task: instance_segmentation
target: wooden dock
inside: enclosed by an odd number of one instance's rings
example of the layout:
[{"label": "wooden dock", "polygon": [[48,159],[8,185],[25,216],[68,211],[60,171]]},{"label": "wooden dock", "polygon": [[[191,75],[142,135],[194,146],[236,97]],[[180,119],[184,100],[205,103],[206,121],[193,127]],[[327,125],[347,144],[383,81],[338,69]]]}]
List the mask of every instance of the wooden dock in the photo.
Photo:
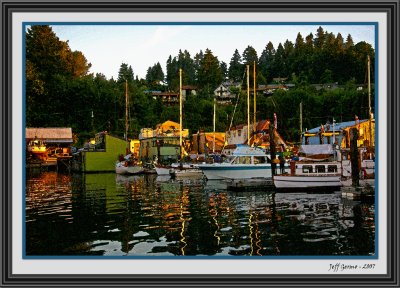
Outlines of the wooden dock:
[{"label": "wooden dock", "polygon": [[346,198],[346,199],[359,201],[367,203],[374,203],[375,201],[375,187],[367,184],[367,185],[355,187],[351,186],[343,186],[341,189],[342,194],[342,198]]},{"label": "wooden dock", "polygon": [[70,172],[71,170],[71,156],[61,156],[59,157],[48,157],[45,161],[37,159],[33,160],[30,160],[26,162],[26,169],[30,171],[34,170],[39,171],[65,171]]},{"label": "wooden dock", "polygon": [[255,179],[247,179],[233,180],[227,183],[227,190],[234,191],[260,191],[260,190],[264,191],[273,190],[275,187],[273,183],[272,179],[268,179],[262,178],[258,179],[254,178]]}]

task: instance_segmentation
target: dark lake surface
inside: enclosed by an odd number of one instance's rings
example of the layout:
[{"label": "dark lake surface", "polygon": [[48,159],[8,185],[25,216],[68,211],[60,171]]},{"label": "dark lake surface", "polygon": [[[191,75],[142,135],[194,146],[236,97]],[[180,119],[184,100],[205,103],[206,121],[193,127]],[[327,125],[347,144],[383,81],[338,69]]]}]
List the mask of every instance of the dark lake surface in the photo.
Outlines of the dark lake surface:
[{"label": "dark lake surface", "polygon": [[272,190],[235,192],[227,190],[223,182],[215,181],[191,180],[178,181],[154,175],[122,176],[111,173],[97,174],[62,174],[54,172],[44,172],[33,175],[28,174],[26,179],[25,228],[25,256],[144,256],[148,257],[157,256],[275,256],[370,256],[375,254],[375,205],[341,198],[341,191],[330,193],[279,193]]}]

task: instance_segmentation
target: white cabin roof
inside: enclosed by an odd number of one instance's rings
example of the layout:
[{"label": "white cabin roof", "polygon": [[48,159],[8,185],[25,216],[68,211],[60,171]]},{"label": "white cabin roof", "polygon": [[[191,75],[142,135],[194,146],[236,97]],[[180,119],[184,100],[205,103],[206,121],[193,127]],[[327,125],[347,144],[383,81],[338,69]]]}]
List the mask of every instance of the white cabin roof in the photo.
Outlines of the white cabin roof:
[{"label": "white cabin roof", "polygon": [[233,151],[232,155],[235,156],[266,156],[265,150],[259,147],[251,147],[247,145],[238,145],[236,149]]}]

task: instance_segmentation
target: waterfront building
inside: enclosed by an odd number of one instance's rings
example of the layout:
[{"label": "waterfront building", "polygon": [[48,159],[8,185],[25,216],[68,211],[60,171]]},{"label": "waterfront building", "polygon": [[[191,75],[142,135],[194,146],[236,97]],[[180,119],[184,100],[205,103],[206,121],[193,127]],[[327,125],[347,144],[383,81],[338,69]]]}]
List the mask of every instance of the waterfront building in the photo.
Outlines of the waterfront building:
[{"label": "waterfront building", "polygon": [[[225,132],[208,132],[200,131],[192,135],[192,140],[191,145],[190,154],[195,155],[205,154],[209,154],[213,152],[213,148],[216,153],[221,153],[223,148],[225,145]],[[215,143],[213,142],[215,138]]]},{"label": "waterfront building", "polygon": [[307,130],[303,132],[302,143],[303,145],[312,144],[333,144],[335,143],[341,147],[339,148],[350,148],[350,136],[349,132],[351,128],[357,128],[359,132],[359,137],[357,141],[357,147],[375,147],[375,119],[368,120],[367,118],[363,120],[357,120],[338,123],[327,123],[317,127]]},{"label": "waterfront building", "polygon": [[94,144],[89,146],[91,148],[84,148],[73,154],[73,168],[75,171],[88,172],[115,172],[115,165],[120,155],[124,155],[129,153],[128,143],[123,139],[110,135],[105,131],[96,134]]},{"label": "waterfront building", "polygon": [[[227,131],[225,137],[226,141],[226,145],[224,149],[225,153],[230,153],[236,148],[238,144],[246,144],[250,146],[257,146],[269,150],[270,145],[270,141],[269,130],[271,124],[269,120],[261,120],[256,123],[254,131],[254,125],[250,124],[251,125],[250,130],[251,135],[248,138],[248,130],[245,124],[233,126]],[[281,149],[286,149],[287,147],[286,143],[280,135],[275,128],[274,133],[274,139],[276,147],[281,147]]]},{"label": "waterfront building", "polygon": [[72,128],[65,127],[61,128],[43,128],[27,127],[25,130],[25,140],[27,145],[31,140],[36,140],[44,142],[46,146],[48,156],[51,156],[53,154],[70,154],[71,150],[71,146],[73,143],[73,139]]},{"label": "waterfront building", "polygon": [[[148,162],[156,159],[160,162],[174,161],[178,160],[181,154],[180,135],[180,125],[177,123],[169,120],[161,124],[158,124],[155,129],[149,128],[143,128],[139,134],[140,148],[140,159],[144,162]],[[188,138],[189,134],[188,129],[182,129],[183,149],[185,155],[189,147]]]}]

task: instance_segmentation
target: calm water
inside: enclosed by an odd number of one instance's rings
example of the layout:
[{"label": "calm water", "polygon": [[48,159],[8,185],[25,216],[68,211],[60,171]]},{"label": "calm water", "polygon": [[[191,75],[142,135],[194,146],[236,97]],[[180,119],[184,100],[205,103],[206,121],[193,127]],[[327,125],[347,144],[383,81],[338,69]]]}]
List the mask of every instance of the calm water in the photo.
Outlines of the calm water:
[{"label": "calm water", "polygon": [[280,256],[373,255],[375,247],[374,205],[362,204],[341,198],[341,192],[327,194],[279,193],[272,191],[244,192],[231,192],[226,190],[222,182],[206,182],[198,180],[176,181],[151,175],[125,177],[111,173],[105,174],[58,174],[54,172],[46,172],[33,176],[28,174],[26,197],[26,256],[48,255],[59,256],[175,256],[182,255],[243,256]]}]

